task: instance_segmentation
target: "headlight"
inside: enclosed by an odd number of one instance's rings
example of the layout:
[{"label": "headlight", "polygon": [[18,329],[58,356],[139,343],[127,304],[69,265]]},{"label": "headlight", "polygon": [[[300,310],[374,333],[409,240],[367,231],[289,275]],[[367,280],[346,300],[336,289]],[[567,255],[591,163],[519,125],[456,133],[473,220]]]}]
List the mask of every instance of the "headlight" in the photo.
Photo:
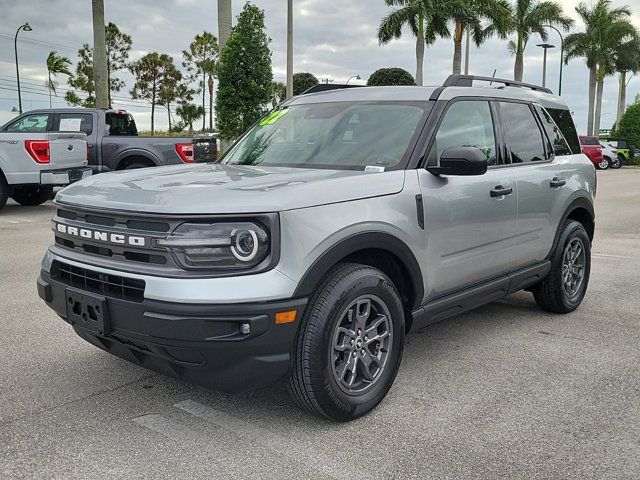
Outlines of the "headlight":
[{"label": "headlight", "polygon": [[168,238],[156,240],[156,247],[165,248],[172,253],[178,265],[187,270],[245,270],[257,266],[268,257],[270,250],[269,234],[266,229],[257,223],[249,222],[231,222],[227,223],[187,223],[180,225]]}]

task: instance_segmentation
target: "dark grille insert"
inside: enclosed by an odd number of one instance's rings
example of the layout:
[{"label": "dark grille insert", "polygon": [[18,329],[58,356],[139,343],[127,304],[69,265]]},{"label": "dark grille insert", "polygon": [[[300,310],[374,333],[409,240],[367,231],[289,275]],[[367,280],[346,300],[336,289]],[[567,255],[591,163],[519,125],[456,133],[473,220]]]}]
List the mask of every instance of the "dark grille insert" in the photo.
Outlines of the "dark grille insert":
[{"label": "dark grille insert", "polygon": [[142,302],[144,298],[145,282],[141,280],[133,279],[115,275],[106,274],[79,267],[73,266],[56,260],[52,263],[51,274],[52,278],[58,280],[67,285],[97,293],[102,294],[108,297],[113,297],[136,302]]}]

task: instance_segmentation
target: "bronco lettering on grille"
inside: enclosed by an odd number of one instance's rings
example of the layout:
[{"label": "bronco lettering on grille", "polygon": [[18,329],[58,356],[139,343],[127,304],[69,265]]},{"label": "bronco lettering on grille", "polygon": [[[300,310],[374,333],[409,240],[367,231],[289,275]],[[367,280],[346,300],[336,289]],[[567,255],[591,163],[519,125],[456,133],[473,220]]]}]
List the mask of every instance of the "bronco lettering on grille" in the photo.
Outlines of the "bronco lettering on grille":
[{"label": "bronco lettering on grille", "polygon": [[144,247],[146,244],[146,240],[144,237],[127,235],[95,230],[91,229],[83,228],[56,223],[56,230],[61,233],[67,235],[95,241],[116,244],[133,246],[138,247]]}]

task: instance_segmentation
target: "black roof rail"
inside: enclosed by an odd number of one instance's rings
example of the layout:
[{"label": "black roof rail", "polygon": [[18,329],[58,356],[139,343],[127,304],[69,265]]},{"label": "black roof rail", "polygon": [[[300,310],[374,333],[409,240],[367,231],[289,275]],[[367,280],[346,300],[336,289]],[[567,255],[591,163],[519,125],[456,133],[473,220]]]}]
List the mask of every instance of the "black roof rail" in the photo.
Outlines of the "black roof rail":
[{"label": "black roof rail", "polygon": [[505,79],[496,78],[471,75],[454,75],[449,76],[444,82],[443,87],[455,86],[472,87],[474,81],[480,81],[503,84],[503,85],[511,87],[528,88],[532,90],[551,94],[553,93],[550,89],[536,85]]},{"label": "black roof rail", "polygon": [[357,88],[364,87],[364,85],[358,85],[338,84],[330,83],[332,84],[324,83],[320,83],[315,85],[304,91],[301,95],[305,95],[309,94],[341,89],[352,88]]}]

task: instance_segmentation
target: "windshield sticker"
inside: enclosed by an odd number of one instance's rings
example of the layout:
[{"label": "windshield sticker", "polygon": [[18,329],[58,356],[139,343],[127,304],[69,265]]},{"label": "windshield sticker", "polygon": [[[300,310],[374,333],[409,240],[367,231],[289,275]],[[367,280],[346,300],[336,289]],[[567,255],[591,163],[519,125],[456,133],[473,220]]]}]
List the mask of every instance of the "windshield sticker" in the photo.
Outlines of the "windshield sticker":
[{"label": "windshield sticker", "polygon": [[381,173],[385,171],[385,167],[377,166],[366,166],[364,170],[366,172],[368,172]]},{"label": "windshield sticker", "polygon": [[259,126],[273,125],[288,112],[288,109],[282,109],[280,110],[276,110],[272,112],[266,117],[262,120],[260,121]]}]

